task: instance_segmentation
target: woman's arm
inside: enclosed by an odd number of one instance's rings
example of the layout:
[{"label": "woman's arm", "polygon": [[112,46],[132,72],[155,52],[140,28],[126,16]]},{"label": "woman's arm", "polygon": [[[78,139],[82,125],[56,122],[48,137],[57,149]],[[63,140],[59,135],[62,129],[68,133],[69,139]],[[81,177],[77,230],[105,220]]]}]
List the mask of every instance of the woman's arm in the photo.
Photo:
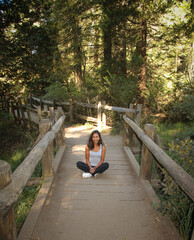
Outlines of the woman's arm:
[{"label": "woman's arm", "polygon": [[105,158],[106,148],[107,147],[103,146],[102,147],[101,160],[98,165],[94,167],[95,171],[101,164],[102,166],[102,162],[103,163]]},{"label": "woman's arm", "polygon": [[85,153],[86,163],[91,169],[91,165],[89,159],[90,150],[89,149],[87,145],[85,148]]}]

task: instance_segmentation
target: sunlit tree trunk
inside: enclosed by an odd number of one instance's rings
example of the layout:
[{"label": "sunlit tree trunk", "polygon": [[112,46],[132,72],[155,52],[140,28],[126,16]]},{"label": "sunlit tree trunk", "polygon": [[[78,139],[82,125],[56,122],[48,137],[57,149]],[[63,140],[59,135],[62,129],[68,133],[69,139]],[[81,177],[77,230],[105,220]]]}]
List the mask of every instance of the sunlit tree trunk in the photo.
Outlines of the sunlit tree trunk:
[{"label": "sunlit tree trunk", "polygon": [[189,59],[188,71],[189,79],[190,83],[192,83],[192,81],[194,78],[194,40],[191,44],[191,48],[189,49],[191,49],[190,53],[191,51]]}]

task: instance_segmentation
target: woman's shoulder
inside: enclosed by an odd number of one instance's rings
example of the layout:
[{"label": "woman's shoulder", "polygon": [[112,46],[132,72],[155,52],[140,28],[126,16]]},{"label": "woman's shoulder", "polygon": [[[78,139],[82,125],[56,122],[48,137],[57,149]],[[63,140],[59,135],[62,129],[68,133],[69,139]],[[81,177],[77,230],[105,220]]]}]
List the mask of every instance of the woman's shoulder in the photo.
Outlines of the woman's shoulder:
[{"label": "woman's shoulder", "polygon": [[86,145],[85,150],[89,151],[90,150],[88,146],[89,145]]},{"label": "woman's shoulder", "polygon": [[106,148],[104,144],[101,144],[102,151],[103,150],[107,149]]}]

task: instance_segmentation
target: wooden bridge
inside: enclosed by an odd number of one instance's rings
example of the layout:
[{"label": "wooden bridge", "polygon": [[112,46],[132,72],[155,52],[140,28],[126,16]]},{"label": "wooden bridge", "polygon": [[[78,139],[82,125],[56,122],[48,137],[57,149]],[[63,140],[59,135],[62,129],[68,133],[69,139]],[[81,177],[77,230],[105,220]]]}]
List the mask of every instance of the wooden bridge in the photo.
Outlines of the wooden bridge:
[{"label": "wooden bridge", "polygon": [[[194,181],[186,172],[175,163],[150,139],[153,138],[153,125],[147,125],[144,132],[133,122],[135,109],[123,109],[126,113],[124,117],[125,127],[124,137],[110,135],[110,129],[105,127],[102,133],[102,137],[106,145],[107,152],[105,161],[109,162],[110,167],[107,171],[96,178],[86,179],[81,179],[81,173],[76,167],[76,161],[84,161],[85,156],[84,151],[89,135],[92,130],[83,125],[66,127],[64,129],[63,122],[65,117],[58,115],[58,119],[51,129],[50,119],[39,121],[42,136],[41,139],[28,156],[13,174],[11,179],[9,175],[9,167],[1,164],[1,169],[4,169],[4,174],[1,176],[4,180],[0,192],[0,235],[2,240],[15,240],[16,238],[13,210],[13,206],[26,183],[32,174],[34,169],[38,162],[42,159],[45,181],[26,220],[17,240],[46,240],[57,239],[86,240],[90,239],[101,240],[117,239],[122,240],[126,239],[135,240],[157,239],[176,240],[180,238],[174,226],[167,216],[162,216],[156,211],[160,203],[150,184],[150,166],[154,156],[161,165],[165,167],[168,171],[176,180],[186,194],[192,199],[194,195],[193,185]],[[136,136],[143,142],[142,151],[141,166],[138,165],[131,150],[134,145],[138,146]],[[53,147],[53,140],[59,148],[59,150],[54,160],[52,157]],[[64,130],[65,132],[65,142],[64,139]],[[98,119],[100,118],[98,110]],[[77,116],[81,115],[77,112]]]}]

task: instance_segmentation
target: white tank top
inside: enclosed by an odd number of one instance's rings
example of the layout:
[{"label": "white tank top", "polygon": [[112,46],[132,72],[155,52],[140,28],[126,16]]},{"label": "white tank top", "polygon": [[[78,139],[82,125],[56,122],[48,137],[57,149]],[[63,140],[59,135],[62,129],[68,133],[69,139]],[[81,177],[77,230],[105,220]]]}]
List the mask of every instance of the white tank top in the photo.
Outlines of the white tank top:
[{"label": "white tank top", "polygon": [[101,159],[102,148],[102,144],[100,144],[100,148],[98,152],[95,152],[91,150],[90,151],[89,159],[91,166],[97,166]]}]

